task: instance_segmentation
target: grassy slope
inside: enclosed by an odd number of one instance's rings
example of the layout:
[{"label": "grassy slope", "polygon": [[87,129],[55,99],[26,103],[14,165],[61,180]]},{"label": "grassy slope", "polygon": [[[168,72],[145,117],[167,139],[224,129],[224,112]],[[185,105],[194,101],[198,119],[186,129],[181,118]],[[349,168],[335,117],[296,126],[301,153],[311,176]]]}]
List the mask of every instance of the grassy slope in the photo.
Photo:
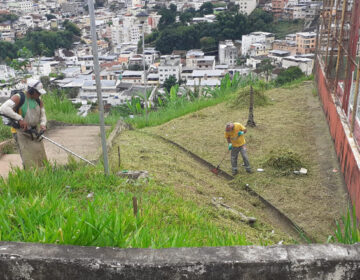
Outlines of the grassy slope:
[{"label": "grassy slope", "polygon": [[287,34],[296,33],[296,32],[300,32],[303,30],[304,26],[303,20],[302,22],[301,20],[296,23],[294,22],[282,21],[276,22],[273,26],[274,29],[273,33],[275,33],[276,39],[284,39]]},{"label": "grassy slope", "polygon": [[[273,105],[255,109],[256,128],[250,129],[246,136],[249,156],[254,169],[261,167],[271,150],[281,147],[288,147],[300,154],[305,166],[309,171],[308,176],[278,176],[268,169],[263,173],[256,173],[249,175],[244,172],[240,174],[232,185],[233,189],[241,189],[241,185],[248,183],[255,189],[289,216],[320,242],[326,241],[328,235],[332,234],[335,226],[334,219],[345,213],[347,197],[340,174],[331,172],[333,168],[337,168],[337,162],[317,97],[313,93],[312,82],[306,82],[299,86],[288,89],[275,89],[266,93],[273,101]],[[230,189],[226,182],[212,175],[209,171],[190,160],[175,149],[141,133],[141,131],[130,131],[121,135],[118,139],[122,152],[122,166],[131,169],[147,169],[159,180],[166,184],[174,185],[180,194],[186,198],[194,200],[203,205],[209,205],[213,196],[222,196],[227,204],[258,217],[262,215],[261,211],[253,201],[243,193],[239,193]],[[246,124],[248,113],[247,109],[231,109],[228,104],[223,103],[174,120],[160,126],[145,130],[162,135],[176,142],[209,161],[217,165],[226,150],[226,144],[223,136],[224,124],[229,121],[239,121]],[[247,232],[247,236],[256,237],[264,233],[269,233],[268,225],[260,232],[253,232],[241,224],[224,221],[235,229]],[[230,173],[229,159],[221,166]],[[116,166],[116,156],[112,155],[112,163]],[[259,219],[266,224],[266,216]]]},{"label": "grassy slope", "polygon": [[[209,212],[211,218],[221,229],[234,233],[245,234],[247,240],[255,244],[273,244],[285,239],[286,243],[292,242],[290,237],[278,232],[273,232],[274,228],[270,226],[262,212],[253,205],[260,205],[257,200],[249,196],[245,191],[232,189],[224,180],[214,175],[205,167],[201,165],[179,150],[163,141],[136,130],[123,132],[116,140],[114,144],[115,150],[119,144],[121,151],[121,159],[122,167],[130,170],[148,170],[152,177],[157,181],[165,185],[173,188],[176,194],[186,200],[195,202],[199,207],[203,207],[205,212]],[[243,213],[248,216],[254,216],[260,220],[253,227],[241,222],[240,217],[218,209],[212,205],[213,198],[221,198],[222,202]],[[116,152],[110,153],[110,161],[112,164],[112,170],[118,169],[118,157]]]}]

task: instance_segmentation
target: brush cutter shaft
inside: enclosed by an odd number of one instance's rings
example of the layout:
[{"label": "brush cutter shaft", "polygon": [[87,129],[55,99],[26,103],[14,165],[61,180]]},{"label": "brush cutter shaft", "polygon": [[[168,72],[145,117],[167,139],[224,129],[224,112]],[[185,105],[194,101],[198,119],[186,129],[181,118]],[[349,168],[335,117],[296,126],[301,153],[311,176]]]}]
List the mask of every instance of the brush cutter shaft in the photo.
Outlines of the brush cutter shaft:
[{"label": "brush cutter shaft", "polygon": [[42,138],[48,141],[62,149],[71,154],[75,156],[84,161],[93,166],[95,166],[95,164],[84,158],[79,155],[76,154],[67,148],[50,139],[43,135],[40,135],[40,138]]},{"label": "brush cutter shaft", "polygon": [[216,168],[217,170],[221,164],[224,160],[228,153],[228,151],[226,151],[222,159]]}]

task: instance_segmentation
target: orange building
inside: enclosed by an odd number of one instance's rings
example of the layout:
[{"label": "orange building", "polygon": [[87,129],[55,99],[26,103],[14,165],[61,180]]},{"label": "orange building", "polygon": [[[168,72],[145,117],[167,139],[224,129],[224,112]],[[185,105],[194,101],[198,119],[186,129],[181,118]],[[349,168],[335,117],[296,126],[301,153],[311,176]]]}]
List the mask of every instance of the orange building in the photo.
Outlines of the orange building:
[{"label": "orange building", "polygon": [[314,32],[298,32],[300,33],[296,33],[296,36],[297,54],[302,54],[315,53],[316,45],[316,33]]},{"label": "orange building", "polygon": [[275,18],[277,18],[281,17],[284,10],[285,5],[288,3],[288,0],[272,0],[272,12]]}]

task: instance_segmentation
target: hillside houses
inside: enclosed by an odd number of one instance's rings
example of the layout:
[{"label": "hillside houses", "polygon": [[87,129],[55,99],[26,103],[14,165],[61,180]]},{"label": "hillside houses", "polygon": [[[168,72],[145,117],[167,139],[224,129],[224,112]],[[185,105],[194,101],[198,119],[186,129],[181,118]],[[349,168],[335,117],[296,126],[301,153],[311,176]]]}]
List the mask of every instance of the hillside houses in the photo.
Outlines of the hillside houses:
[{"label": "hillside houses", "polygon": [[[150,86],[162,86],[167,79],[174,77],[179,82],[188,87],[205,86],[213,87],[219,85],[221,80],[226,74],[233,75],[238,72],[240,75],[257,74],[257,68],[262,60],[269,59],[277,69],[298,66],[306,73],[310,73],[313,62],[312,54],[315,48],[315,32],[302,32],[287,35],[284,39],[280,40],[272,33],[259,30],[232,40],[226,38],[218,42],[218,50],[213,50],[209,53],[201,49],[175,50],[171,53],[162,54],[152,45],[145,44],[144,51],[140,43],[144,31],[146,37],[157,28],[161,17],[159,12],[149,9],[157,5],[169,7],[173,4],[177,5],[177,11],[184,11],[190,8],[199,9],[207,0],[181,1],[147,1],[146,6],[143,0],[125,0],[123,1],[111,1],[103,7],[95,10],[96,19],[95,23],[100,67],[100,78],[104,86],[105,103],[121,104],[126,98],[122,98],[123,91],[134,92],[131,88]],[[45,30],[64,30],[63,21],[67,19],[77,25],[81,31],[80,40],[74,43],[71,49],[57,49],[53,57],[44,57],[32,58],[27,69],[28,73],[37,77],[50,76],[59,88],[75,90],[78,99],[94,101],[94,70],[90,30],[90,18],[83,6],[83,0],[41,1],[9,1],[0,3],[0,9],[4,9],[4,13],[15,12],[19,17],[17,21],[0,23],[0,40],[11,42],[24,36],[29,28],[41,28]],[[321,5],[317,2],[307,2],[295,0],[275,0],[273,9],[278,8],[282,18],[302,19],[311,17]],[[187,24],[192,25],[202,22],[216,22],[216,14],[226,10],[226,5],[214,8],[214,13],[192,18]],[[258,6],[258,0],[229,0],[233,4],[238,5],[240,13],[249,14]],[[147,15],[144,20],[141,15]],[[179,16],[175,20],[179,22]]]}]

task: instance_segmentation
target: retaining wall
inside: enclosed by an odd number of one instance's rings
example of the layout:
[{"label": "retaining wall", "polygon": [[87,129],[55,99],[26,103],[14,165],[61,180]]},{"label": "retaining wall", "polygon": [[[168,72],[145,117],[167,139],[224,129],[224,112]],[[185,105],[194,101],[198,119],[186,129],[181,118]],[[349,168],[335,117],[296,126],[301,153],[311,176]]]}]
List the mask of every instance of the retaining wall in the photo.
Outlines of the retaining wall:
[{"label": "retaining wall", "polygon": [[265,247],[255,246],[191,248],[151,249],[128,249],[49,245],[29,243],[0,242],[0,279],[25,279],[29,280],[46,279],[56,280],[61,279],[111,280],[116,279],[154,279],[158,280],[167,279],[185,279],[189,280],[196,279],[212,280],[231,279],[274,279],[278,280],[287,279],[330,279],[334,280],[345,279],[360,279],[360,245],[307,245],[289,246],[281,245]]},{"label": "retaining wall", "polygon": [[328,121],[330,132],[335,144],[335,148],[340,164],[343,175],[353,204],[355,204],[357,217],[360,218],[360,156],[359,151],[353,139],[350,135],[349,125],[345,114],[335,96],[331,92],[328,87],[328,82],[326,79],[322,65],[318,62],[316,66],[316,71],[317,87],[322,103],[324,112]]}]

